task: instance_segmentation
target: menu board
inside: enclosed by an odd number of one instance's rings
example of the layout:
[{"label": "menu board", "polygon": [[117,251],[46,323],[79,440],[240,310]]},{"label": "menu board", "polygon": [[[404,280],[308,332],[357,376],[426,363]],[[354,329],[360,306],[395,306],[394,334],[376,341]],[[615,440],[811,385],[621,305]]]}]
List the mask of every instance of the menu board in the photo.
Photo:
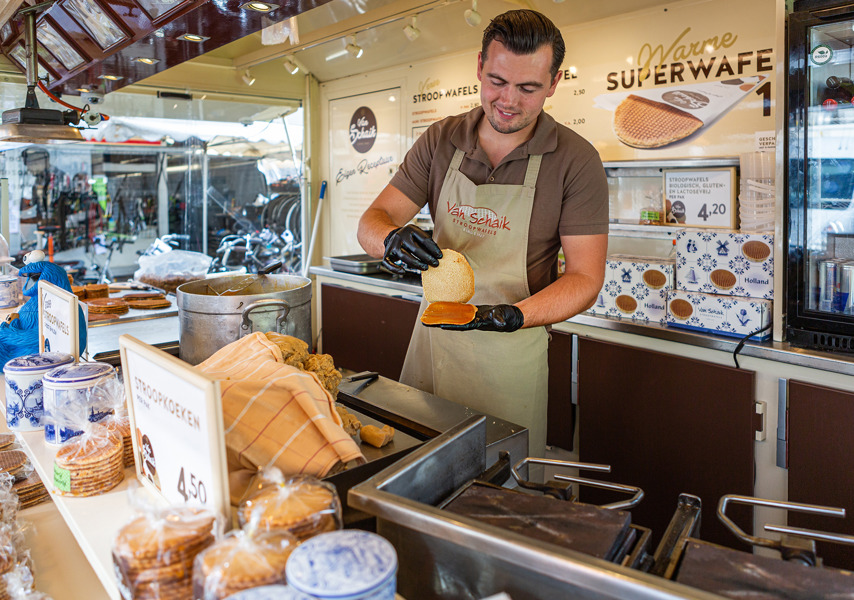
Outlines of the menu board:
[{"label": "menu board", "polygon": [[679,2],[561,30],[567,46],[562,78],[553,97],[546,104],[545,109],[559,121],[593,143],[604,161],[644,159],[733,156],[755,150],[755,131],[774,131],[774,70],[778,57],[774,47],[776,3],[772,1],[707,0],[696,2]]},{"label": "menu board", "polygon": [[[774,136],[776,42],[775,0],[693,0],[637,11],[561,29],[567,49],[556,94],[546,100],[544,111],[594,144],[603,161],[644,160],[703,157],[729,157],[756,150],[756,132]],[[407,116],[412,143],[433,122],[480,105],[480,90],[476,72],[478,47],[469,51],[413,65],[407,70]],[[765,146],[773,145],[772,140],[764,139]]]},{"label": "menu board", "polygon": [[141,482],[172,504],[187,504],[211,508],[226,517],[230,514],[225,442],[219,381],[206,376],[181,360],[125,334],[119,340],[133,444],[136,474]]}]

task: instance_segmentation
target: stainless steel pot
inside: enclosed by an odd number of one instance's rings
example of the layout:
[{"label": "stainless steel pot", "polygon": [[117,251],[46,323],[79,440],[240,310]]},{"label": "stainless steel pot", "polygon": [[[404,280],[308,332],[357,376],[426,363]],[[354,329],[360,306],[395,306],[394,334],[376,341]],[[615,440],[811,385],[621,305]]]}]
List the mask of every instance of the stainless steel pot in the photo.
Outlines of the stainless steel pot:
[{"label": "stainless steel pot", "polygon": [[[247,278],[230,276],[195,281],[183,284],[177,288],[177,302],[179,314],[179,357],[190,364],[198,364],[226,345],[256,331],[265,332],[274,331],[301,339],[311,346],[311,279],[290,275],[266,275]],[[235,296],[228,290],[239,290]]]}]

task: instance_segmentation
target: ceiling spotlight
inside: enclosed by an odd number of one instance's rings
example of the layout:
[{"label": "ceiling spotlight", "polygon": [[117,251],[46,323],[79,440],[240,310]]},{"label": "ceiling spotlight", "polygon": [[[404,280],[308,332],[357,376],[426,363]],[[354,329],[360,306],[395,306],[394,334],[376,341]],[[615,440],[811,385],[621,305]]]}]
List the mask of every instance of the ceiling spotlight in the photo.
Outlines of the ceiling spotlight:
[{"label": "ceiling spotlight", "polygon": [[204,36],[190,33],[186,33],[176,38],[177,39],[193,42],[201,43],[211,38]]},{"label": "ceiling spotlight", "polygon": [[280,7],[279,5],[266,2],[256,1],[251,1],[245,3],[240,6],[241,9],[246,9],[264,13],[270,12]]},{"label": "ceiling spotlight", "polygon": [[110,74],[104,74],[106,75],[101,75],[97,77],[99,78],[112,81],[117,81],[123,79],[123,76],[112,75]]},{"label": "ceiling spotlight", "polygon": [[467,9],[464,13],[464,17],[467,24],[472,27],[478,27],[480,24],[482,19],[481,15],[477,11],[477,0],[472,0],[472,9]]},{"label": "ceiling spotlight", "polygon": [[245,69],[242,75],[242,79],[243,81],[247,86],[251,86],[255,83],[256,79],[252,77],[248,69]]},{"label": "ceiling spotlight", "polygon": [[403,28],[404,33],[409,40],[412,41],[416,40],[421,34],[420,30],[417,28],[416,23],[417,15],[413,15],[410,23]]},{"label": "ceiling spotlight", "polygon": [[154,65],[160,62],[159,59],[150,58],[146,57],[137,57],[132,59],[133,61],[142,63],[148,65]]},{"label": "ceiling spotlight", "polygon": [[348,36],[348,43],[346,47],[347,52],[355,58],[360,58],[363,53],[363,48],[356,44],[355,35],[351,36]]},{"label": "ceiling spotlight", "polygon": [[291,56],[287,56],[282,64],[291,75],[295,75],[299,70],[299,66],[295,63],[293,58]]}]

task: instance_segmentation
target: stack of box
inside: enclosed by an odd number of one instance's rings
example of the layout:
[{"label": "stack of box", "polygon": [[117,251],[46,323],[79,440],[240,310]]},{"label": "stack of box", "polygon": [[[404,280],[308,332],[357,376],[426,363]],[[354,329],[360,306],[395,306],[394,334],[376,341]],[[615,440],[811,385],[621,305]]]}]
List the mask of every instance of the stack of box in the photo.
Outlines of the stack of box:
[{"label": "stack of box", "polygon": [[604,284],[597,297],[596,303],[587,311],[592,314],[632,319],[637,322],[666,324],[667,293],[673,288],[674,272],[674,260],[622,255],[612,255],[607,258]]},{"label": "stack of box", "polygon": [[[668,325],[725,335],[742,337],[768,325],[771,320],[773,292],[773,235],[767,234],[685,229],[679,232],[676,239],[676,289],[668,294],[666,321]],[[771,335],[770,329],[751,338],[758,340],[765,339]]]}]

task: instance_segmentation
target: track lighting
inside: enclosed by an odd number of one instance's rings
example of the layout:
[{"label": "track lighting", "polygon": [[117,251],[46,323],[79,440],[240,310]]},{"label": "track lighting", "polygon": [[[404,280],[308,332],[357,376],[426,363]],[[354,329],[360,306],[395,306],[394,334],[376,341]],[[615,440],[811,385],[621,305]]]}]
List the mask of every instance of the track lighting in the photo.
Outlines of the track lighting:
[{"label": "track lighting", "polygon": [[403,28],[404,33],[409,40],[412,41],[416,40],[421,34],[420,30],[417,28],[416,23],[417,15],[413,15],[410,23]]},{"label": "track lighting", "polygon": [[291,75],[295,75],[299,71],[299,67],[291,56],[287,56],[284,60],[283,65],[286,69]]},{"label": "track lighting", "polygon": [[251,86],[255,83],[256,79],[252,77],[248,69],[245,69],[242,75],[242,79],[243,81],[247,86]]},{"label": "track lighting", "polygon": [[464,17],[467,24],[472,27],[478,27],[480,24],[482,19],[481,15],[477,11],[477,0],[472,0],[472,9],[467,9],[464,13]]},{"label": "track lighting", "polygon": [[360,58],[363,53],[363,48],[356,44],[355,35],[351,36],[348,36],[348,43],[346,47],[347,52],[355,58]]}]

